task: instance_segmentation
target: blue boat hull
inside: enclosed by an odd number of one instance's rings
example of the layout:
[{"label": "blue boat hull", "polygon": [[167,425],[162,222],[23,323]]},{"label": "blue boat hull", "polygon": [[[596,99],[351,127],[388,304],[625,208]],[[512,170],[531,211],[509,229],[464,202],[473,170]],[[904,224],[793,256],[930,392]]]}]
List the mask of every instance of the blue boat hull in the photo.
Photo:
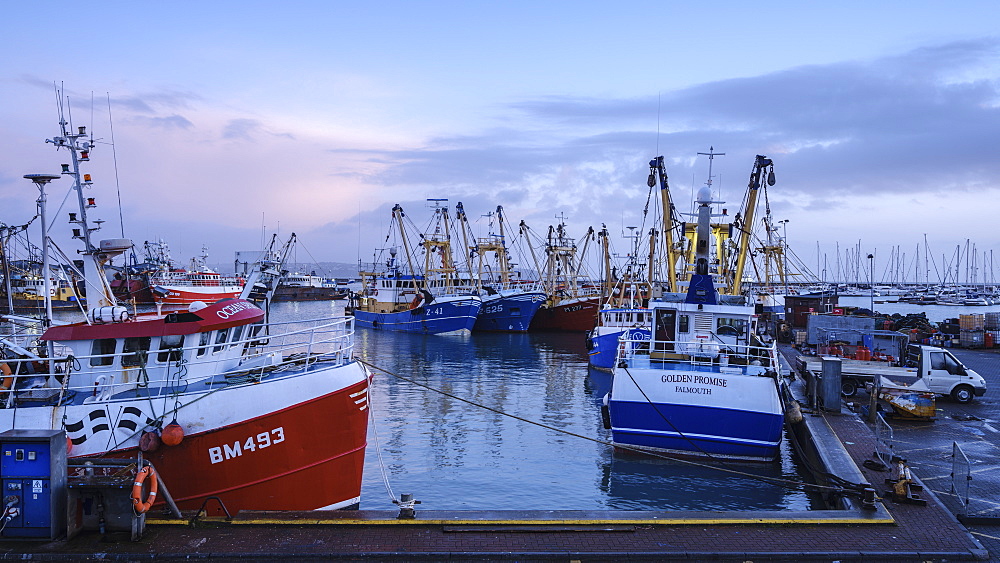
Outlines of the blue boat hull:
[{"label": "blue boat hull", "polygon": [[502,296],[498,296],[494,299],[485,298],[474,325],[474,331],[521,332],[526,332],[534,316],[547,297],[541,291]]},{"label": "blue boat hull", "polygon": [[406,311],[391,313],[378,313],[355,310],[354,317],[358,326],[381,330],[427,334],[443,334],[464,333],[472,330],[482,303],[477,297],[446,301],[435,301],[428,305],[420,306]]},{"label": "blue boat hull", "polygon": [[[588,339],[589,358],[590,366],[596,369],[607,372],[613,371],[619,340],[626,331],[617,331],[596,335],[592,334]],[[630,329],[629,335],[625,338],[649,340],[651,332],[644,329]]]},{"label": "blue boat hull", "polygon": [[751,412],[724,408],[693,405],[661,404],[611,400],[609,404],[613,442],[620,444],[652,449],[731,458],[770,460],[778,455],[783,426],[783,416],[779,413]]}]

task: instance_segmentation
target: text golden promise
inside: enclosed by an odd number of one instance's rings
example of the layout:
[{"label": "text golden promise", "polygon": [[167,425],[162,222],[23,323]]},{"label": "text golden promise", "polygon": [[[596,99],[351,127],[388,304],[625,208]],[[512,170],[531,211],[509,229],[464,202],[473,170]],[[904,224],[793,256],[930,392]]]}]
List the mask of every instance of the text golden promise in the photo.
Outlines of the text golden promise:
[{"label": "text golden promise", "polygon": [[721,377],[715,377],[703,375],[683,374],[664,374],[661,378],[662,383],[689,383],[709,385],[720,387],[728,387],[728,380]]}]

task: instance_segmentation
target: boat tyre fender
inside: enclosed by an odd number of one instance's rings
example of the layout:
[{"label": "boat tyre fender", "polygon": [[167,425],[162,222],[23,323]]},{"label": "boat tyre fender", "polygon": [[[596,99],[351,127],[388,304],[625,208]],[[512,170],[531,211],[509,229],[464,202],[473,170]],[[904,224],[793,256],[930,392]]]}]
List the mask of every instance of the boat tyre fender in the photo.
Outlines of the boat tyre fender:
[{"label": "boat tyre fender", "polygon": [[600,408],[603,426],[604,429],[612,429],[612,425],[610,416],[609,405],[602,404]]},{"label": "boat tyre fender", "polygon": [[[142,514],[148,511],[155,501],[158,488],[158,481],[156,473],[151,466],[145,466],[137,473],[131,494],[131,498],[133,502],[133,507],[137,514]],[[142,500],[142,494],[143,484],[148,476],[150,482],[148,495],[145,501]]]}]

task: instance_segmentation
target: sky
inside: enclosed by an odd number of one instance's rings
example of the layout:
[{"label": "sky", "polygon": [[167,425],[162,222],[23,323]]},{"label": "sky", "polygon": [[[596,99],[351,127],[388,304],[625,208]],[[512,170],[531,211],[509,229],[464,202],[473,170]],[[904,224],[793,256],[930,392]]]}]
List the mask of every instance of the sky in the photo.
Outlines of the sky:
[{"label": "sky", "polygon": [[[776,182],[767,199],[775,220],[785,220],[789,244],[803,261],[834,278],[849,248],[877,256],[876,277],[928,248],[940,267],[955,267],[955,251],[975,248],[981,277],[1000,242],[997,215],[1000,203],[1000,2],[990,1],[782,2],[398,1],[180,2],[6,2],[0,24],[0,152],[0,222],[16,226],[33,217],[37,193],[23,174],[58,171],[66,156],[44,141],[58,133],[55,85],[63,87],[75,126],[85,125],[99,142],[86,165],[104,224],[97,238],[163,239],[182,262],[208,248],[210,263],[231,264],[234,251],[256,249],[272,234],[298,234],[297,261],[368,261],[385,242],[392,206],[398,202],[417,225],[429,217],[428,197],[462,202],[476,229],[487,229],[484,215],[500,204],[515,225],[523,219],[537,233],[563,218],[574,237],[604,223],[617,236],[642,219],[649,159],[663,154],[679,208],[708,177],[708,160],[697,155],[714,147],[713,186],[727,203],[741,200],[757,153],[773,158]],[[64,211],[50,232],[69,247]],[[61,201],[69,181],[51,183],[50,200]]]}]

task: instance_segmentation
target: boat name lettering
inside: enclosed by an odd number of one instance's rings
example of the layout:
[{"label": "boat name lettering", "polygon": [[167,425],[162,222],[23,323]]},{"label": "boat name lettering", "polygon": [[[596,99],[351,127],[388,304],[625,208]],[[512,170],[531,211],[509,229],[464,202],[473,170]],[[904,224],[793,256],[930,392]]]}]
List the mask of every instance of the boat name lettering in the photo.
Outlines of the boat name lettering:
[{"label": "boat name lettering", "polygon": [[222,319],[228,319],[232,316],[241,311],[253,308],[252,304],[245,302],[238,302],[224,307],[215,313]]},{"label": "boat name lettering", "polygon": [[675,392],[682,393],[687,393],[708,395],[712,394],[712,388],[694,387],[689,387],[675,386]]},{"label": "boat name lettering", "polygon": [[665,374],[661,376],[662,383],[692,383],[724,387],[728,387],[728,380],[724,378],[699,375],[683,374]]},{"label": "boat name lettering", "polygon": [[692,382],[692,376],[687,374],[664,374],[661,378],[662,382],[665,383],[671,382],[674,383],[681,383]]},{"label": "boat name lettering", "polygon": [[695,375],[694,378],[694,383],[711,385],[721,387],[727,387],[728,383],[728,380],[724,378]]},{"label": "boat name lettering", "polygon": [[230,444],[227,443],[220,447],[213,447],[208,450],[211,463],[214,464],[227,460],[242,456],[246,453],[261,450],[275,444],[282,443],[285,439],[283,427],[279,427],[267,432],[263,432],[245,439],[237,440]]},{"label": "boat name lettering", "polygon": [[575,305],[571,306],[567,306],[564,310],[567,312],[573,312],[578,311],[583,309],[583,305]]}]

